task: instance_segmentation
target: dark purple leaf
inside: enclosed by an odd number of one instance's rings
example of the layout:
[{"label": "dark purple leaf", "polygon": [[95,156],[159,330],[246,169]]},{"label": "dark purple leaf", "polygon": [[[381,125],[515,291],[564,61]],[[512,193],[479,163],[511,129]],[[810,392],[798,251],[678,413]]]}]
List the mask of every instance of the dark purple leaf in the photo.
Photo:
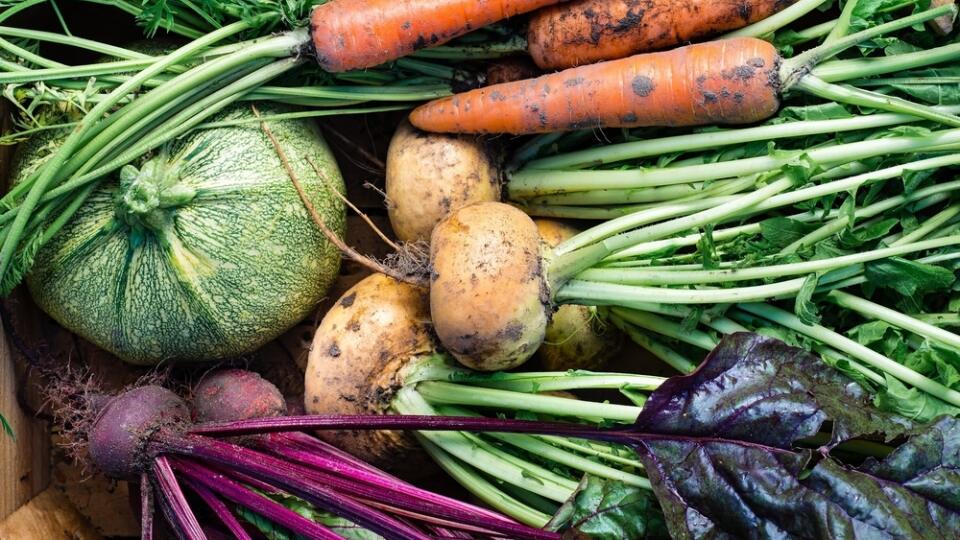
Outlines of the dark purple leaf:
[{"label": "dark purple leaf", "polygon": [[[957,469],[960,458],[960,421],[948,417],[914,432],[907,420],[877,410],[855,383],[850,382],[811,354],[757,334],[736,334],[723,340],[693,375],[672,378],[652,395],[636,424],[635,445],[660,502],[673,539],[700,538],[960,538],[960,477]],[[882,462],[870,460],[860,469],[845,466],[826,454],[837,443],[867,434],[889,438],[911,434],[911,438]],[[832,422],[832,441],[818,452],[796,448],[799,440],[815,435],[826,422]]]}]

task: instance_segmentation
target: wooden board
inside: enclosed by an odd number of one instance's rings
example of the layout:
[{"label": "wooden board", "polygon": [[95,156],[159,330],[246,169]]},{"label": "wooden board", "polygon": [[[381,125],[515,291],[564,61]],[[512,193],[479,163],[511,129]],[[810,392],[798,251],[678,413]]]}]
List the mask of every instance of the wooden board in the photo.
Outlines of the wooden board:
[{"label": "wooden board", "polygon": [[101,540],[102,538],[75,508],[65,496],[54,488],[49,488],[31,500],[6,519],[0,522],[0,540]]},{"label": "wooden board", "polygon": [[[18,393],[24,382],[23,370],[17,368],[5,331],[0,326],[0,414],[6,418],[16,438],[12,438],[0,431],[0,520],[6,517],[45,488],[49,481],[49,456],[46,425],[25,413],[18,404]],[[6,178],[12,154],[12,147],[0,145],[0,178]],[[11,126],[5,103],[0,105],[1,131],[6,132]]]}]

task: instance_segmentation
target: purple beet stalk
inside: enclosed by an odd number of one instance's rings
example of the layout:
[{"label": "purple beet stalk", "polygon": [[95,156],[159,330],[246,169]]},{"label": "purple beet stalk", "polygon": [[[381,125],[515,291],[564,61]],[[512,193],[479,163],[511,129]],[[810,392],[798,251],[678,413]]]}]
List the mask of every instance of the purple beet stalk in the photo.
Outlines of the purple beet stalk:
[{"label": "purple beet stalk", "polygon": [[[194,427],[187,405],[173,393],[159,386],[142,386],[121,394],[103,405],[88,433],[90,456],[98,467],[112,477],[122,479],[142,478],[143,538],[152,538],[153,506],[158,507],[177,535],[184,540],[204,540],[215,537],[246,538],[251,537],[231,508],[242,507],[305,538],[327,540],[341,537],[321,524],[312,522],[264,495],[262,491],[292,494],[324,510],[391,540],[429,540],[438,536],[459,537],[468,532],[475,538],[559,539],[558,534],[518,524],[498,514],[416,488],[306,435],[290,433],[264,437],[262,432],[246,432],[259,437],[245,437],[232,443],[188,432]],[[204,514],[197,514],[190,502],[200,501]],[[461,531],[451,536],[443,531]],[[260,446],[260,452],[248,446]]]}]

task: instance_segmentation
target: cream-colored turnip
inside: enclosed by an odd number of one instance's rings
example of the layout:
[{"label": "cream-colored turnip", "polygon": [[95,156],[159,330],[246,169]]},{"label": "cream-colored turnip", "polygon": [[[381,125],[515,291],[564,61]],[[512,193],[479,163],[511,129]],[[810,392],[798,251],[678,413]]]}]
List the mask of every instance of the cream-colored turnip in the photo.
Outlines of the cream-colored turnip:
[{"label": "cream-colored turnip", "polygon": [[431,237],[430,259],[432,271],[430,290],[430,309],[436,333],[445,349],[466,366],[483,372],[510,369],[523,363],[534,353],[543,341],[552,308],[550,291],[543,261],[544,247],[534,221],[517,208],[502,203],[490,202],[467,206],[452,213],[437,225]]},{"label": "cream-colored turnip", "polygon": [[386,192],[388,200],[388,215],[396,237],[403,241],[428,241],[434,226],[450,212],[470,204],[500,199],[500,175],[493,150],[479,137],[430,134],[415,129],[405,121],[396,131],[390,143],[386,163]]},{"label": "cream-colored turnip", "polygon": [[[373,274],[349,289],[326,314],[316,330],[305,375],[305,409],[308,414],[387,414],[395,393],[403,384],[402,370],[412,359],[435,352],[436,344],[430,332],[429,308],[425,291],[380,274]],[[372,464],[404,476],[418,476],[432,469],[429,460],[411,434],[397,431],[321,431],[317,436]]]}]

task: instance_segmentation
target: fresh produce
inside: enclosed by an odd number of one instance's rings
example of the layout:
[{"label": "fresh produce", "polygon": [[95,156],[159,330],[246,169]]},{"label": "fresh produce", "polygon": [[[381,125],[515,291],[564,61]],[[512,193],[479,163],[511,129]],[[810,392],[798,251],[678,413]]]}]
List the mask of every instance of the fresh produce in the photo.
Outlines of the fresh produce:
[{"label": "fresh produce", "polygon": [[[862,77],[861,65],[831,71],[829,77],[819,77],[814,67],[845,50],[889,32],[955,12],[954,6],[943,6],[881,24],[824,44],[785,60],[771,43],[755,38],[737,37],[573,68],[532,79],[490,86],[443,98],[418,107],[409,115],[413,126],[427,131],[453,133],[500,133],[523,134],[598,127],[664,126],[668,127],[752,123],[774,116],[787,92],[803,92],[836,101],[928,118],[953,126],[960,126],[960,119],[903,99],[831,83]],[[900,63],[890,61],[872,63],[869,74],[876,75],[904,69]],[[955,50],[948,45],[931,51],[920,63],[943,61],[937,54]]]},{"label": "fresh produce", "polygon": [[[388,212],[394,232],[399,239],[406,242],[429,240],[434,227],[450,212],[473,203],[499,200],[499,168],[492,163],[487,145],[475,138],[422,133],[404,122],[393,136],[388,152],[386,167],[386,190],[388,201]],[[597,369],[619,349],[621,335],[613,327],[606,327],[597,318],[595,309],[582,306],[562,306],[551,317],[546,327],[545,341],[537,353],[548,370]],[[536,223],[541,237],[551,247],[575,235],[576,230],[557,222],[541,220]]]},{"label": "fresh produce", "polygon": [[[207,361],[248,353],[271,340],[307,315],[321,300],[338,273],[340,253],[312,224],[268,137],[255,124],[196,131],[174,142],[156,155],[128,165],[92,190],[67,223],[61,223],[62,216],[52,215],[44,226],[54,234],[35,254],[35,263],[27,279],[34,301],[62,325],[133,364],[154,364],[164,361]],[[344,189],[339,170],[316,127],[306,120],[285,120],[269,123],[274,134],[285,142],[289,164],[296,170],[314,206],[337,235],[342,234],[345,221],[344,204],[330,191]],[[13,181],[22,183],[49,163],[57,148],[39,154],[37,144],[28,144],[14,168]],[[220,122],[256,118],[247,106],[237,105],[219,115]],[[282,112],[267,106],[265,113]]]},{"label": "fresh produce", "polygon": [[[112,397],[89,391],[65,395],[61,378],[60,403],[55,403],[63,421],[72,423],[73,444],[86,443],[92,464],[115,479],[141,479],[143,539],[154,538],[154,508],[158,506],[178,537],[193,540],[221,537],[250,539],[249,525],[268,535],[291,535],[314,539],[337,539],[350,534],[380,535],[377,538],[422,540],[469,531],[472,538],[490,538],[506,535],[512,538],[546,539],[559,538],[557,534],[526,527],[496,513],[414,487],[304,433],[258,434],[224,442],[191,433],[192,429],[204,425],[191,423],[191,412],[185,401],[169,390],[155,385],[139,386]],[[194,392],[196,421],[239,421],[260,418],[276,418],[284,413],[283,398],[272,384],[245,370],[227,370],[207,376]],[[185,494],[193,493],[210,513],[199,513]]]},{"label": "fresh produce", "polygon": [[[601,368],[620,351],[624,336],[618,329],[602,318],[595,307],[570,305],[561,305],[553,314],[546,328],[544,342],[536,352],[536,356],[542,366],[549,371],[560,371],[574,369],[596,370]],[[536,219],[535,223],[542,241],[552,248],[573,237],[580,231],[568,225],[554,220]]]},{"label": "fresh produce", "polygon": [[[455,367],[432,339],[425,291],[374,273],[346,292],[325,316],[316,331],[305,375],[305,410],[311,414],[472,414],[491,409],[507,415],[558,417],[593,423],[604,421],[633,422],[640,408],[634,406],[591,402],[539,393],[584,389],[616,389],[637,403],[663,379],[640,375],[575,371],[481,374]],[[464,434],[410,433],[345,429],[320,432],[320,437],[368,462],[406,476],[418,476],[428,470],[428,455],[453,477],[489,505],[525,523],[543,527],[557,510],[575,491],[584,472],[608,481],[643,488],[647,481],[635,472],[636,461],[624,458],[624,448],[571,441],[525,437],[480,437]]]},{"label": "fresh produce", "polygon": [[475,137],[428,134],[417,130],[404,121],[391,138],[386,161],[386,192],[389,218],[396,237],[403,242],[429,241],[434,226],[452,210],[475,202],[500,200],[500,176],[498,164],[491,145]]},{"label": "fresh produce", "polygon": [[230,422],[198,429],[206,435],[223,436],[266,431],[374,429],[464,430],[532,434],[618,442],[632,446],[649,475],[651,488],[664,514],[651,504],[603,505],[573,513],[591,513],[602,526],[592,532],[604,538],[638,538],[654,532],[646,528],[663,523],[673,538],[695,538],[705,533],[718,536],[773,538],[779,537],[830,538],[868,534],[878,538],[950,538],[960,533],[960,513],[953,496],[959,480],[949,472],[957,466],[960,423],[956,418],[941,417],[924,427],[874,408],[863,390],[807,352],[755,334],[739,333],[724,339],[694,374],[671,378],[653,392],[633,426],[605,428],[495,418],[418,416],[324,416]]},{"label": "fresh produce", "polygon": [[575,0],[570,2],[540,9],[531,16],[528,33],[529,51],[535,63],[542,69],[564,69],[605,60],[619,59],[639,53],[662,49],[698,40],[742,27],[765,18],[791,5],[797,0],[696,0],[685,2],[666,0]]},{"label": "fresh produce", "polygon": [[[415,487],[381,471],[341,450],[303,433],[266,433],[242,439],[247,446],[310,469],[314,480],[341,494],[367,500],[374,494],[382,509],[400,516],[419,517],[424,532],[436,534],[454,534],[451,529],[471,530],[486,537],[482,531],[503,533],[518,538],[555,538],[552,534],[520,525],[499,514]],[[206,375],[193,391],[194,420],[201,425],[206,422],[225,422],[261,418],[274,418],[286,415],[286,405],[282,395],[276,387],[255,373],[240,369],[225,369]],[[317,508],[279,489],[274,489],[264,495],[281,502],[292,503],[301,515],[304,505],[311,510],[311,519],[322,524],[332,521],[342,527],[353,525],[348,522],[337,523],[337,515],[320,513]],[[393,537],[409,537],[411,530],[394,531]],[[265,533],[263,521],[257,519],[253,523]],[[241,508],[240,516],[248,518]],[[420,517],[406,512],[418,512]]]},{"label": "fresh produce", "polygon": [[322,69],[333,72],[371,67],[409,54],[418,49],[447,42],[470,31],[512,16],[553,4],[560,0],[494,0],[483,2],[468,0],[438,0],[428,3],[407,2],[398,6],[393,0],[335,0],[320,5],[312,12],[310,28],[314,54]]},{"label": "fresh produce", "polygon": [[[340,49],[335,20],[363,18],[365,28],[377,21],[395,25],[391,39],[397,47],[386,45],[385,54],[390,55],[438,43],[431,35],[417,40],[422,24],[431,24],[430,31],[446,40],[471,29],[473,24],[545,5],[544,0],[525,3],[484,3],[478,14],[475,2],[450,2],[445,5],[456,13],[440,19],[408,9],[435,10],[435,3],[410,5],[404,12],[386,8],[379,2],[353,6],[365,9],[366,16],[353,9],[337,9],[353,1],[343,0],[319,6],[310,26],[235,43],[237,36],[253,31],[255,35],[276,24],[284,12],[275,3],[254,10],[250,17],[236,2],[220,3],[204,2],[203,9],[241,19],[219,26],[164,56],[132,55],[122,49],[67,35],[5,27],[0,28],[0,37],[58,42],[119,56],[124,60],[84,66],[64,66],[2,39],[3,46],[33,66],[30,70],[7,64],[0,83],[16,84],[98,76],[107,83],[104,88],[95,83],[89,87],[95,98],[77,123],[71,123],[68,137],[44,166],[39,168],[1,199],[6,211],[1,219],[4,240],[0,248],[0,282],[7,293],[31,267],[31,254],[73,218],[98,181],[125,165],[193,130],[238,100],[256,98],[265,85],[284,76],[293,76],[320,47],[323,64],[342,67],[354,62],[372,61],[365,43],[349,42]],[[342,91],[313,88],[309,78],[292,88],[281,85],[266,89],[268,94],[285,96],[284,101],[300,104],[346,105],[369,99],[412,101],[449,93],[449,81],[444,85],[417,86],[413,76],[402,79],[398,92],[373,86]],[[195,13],[194,2],[172,5],[150,4],[169,23],[177,19],[164,13]],[[439,75],[433,64],[408,61],[405,65],[422,74]],[[0,22],[38,2],[30,0],[0,13]],[[41,233],[41,215],[59,215],[54,227]],[[337,111],[291,112],[282,118],[328,115]],[[384,81],[375,74],[354,79],[363,82]],[[441,76],[453,75],[453,69],[440,67]],[[405,17],[416,27],[404,30]],[[111,2],[121,7],[130,7],[128,2]],[[336,51],[321,49],[329,45],[337,47]]]}]

